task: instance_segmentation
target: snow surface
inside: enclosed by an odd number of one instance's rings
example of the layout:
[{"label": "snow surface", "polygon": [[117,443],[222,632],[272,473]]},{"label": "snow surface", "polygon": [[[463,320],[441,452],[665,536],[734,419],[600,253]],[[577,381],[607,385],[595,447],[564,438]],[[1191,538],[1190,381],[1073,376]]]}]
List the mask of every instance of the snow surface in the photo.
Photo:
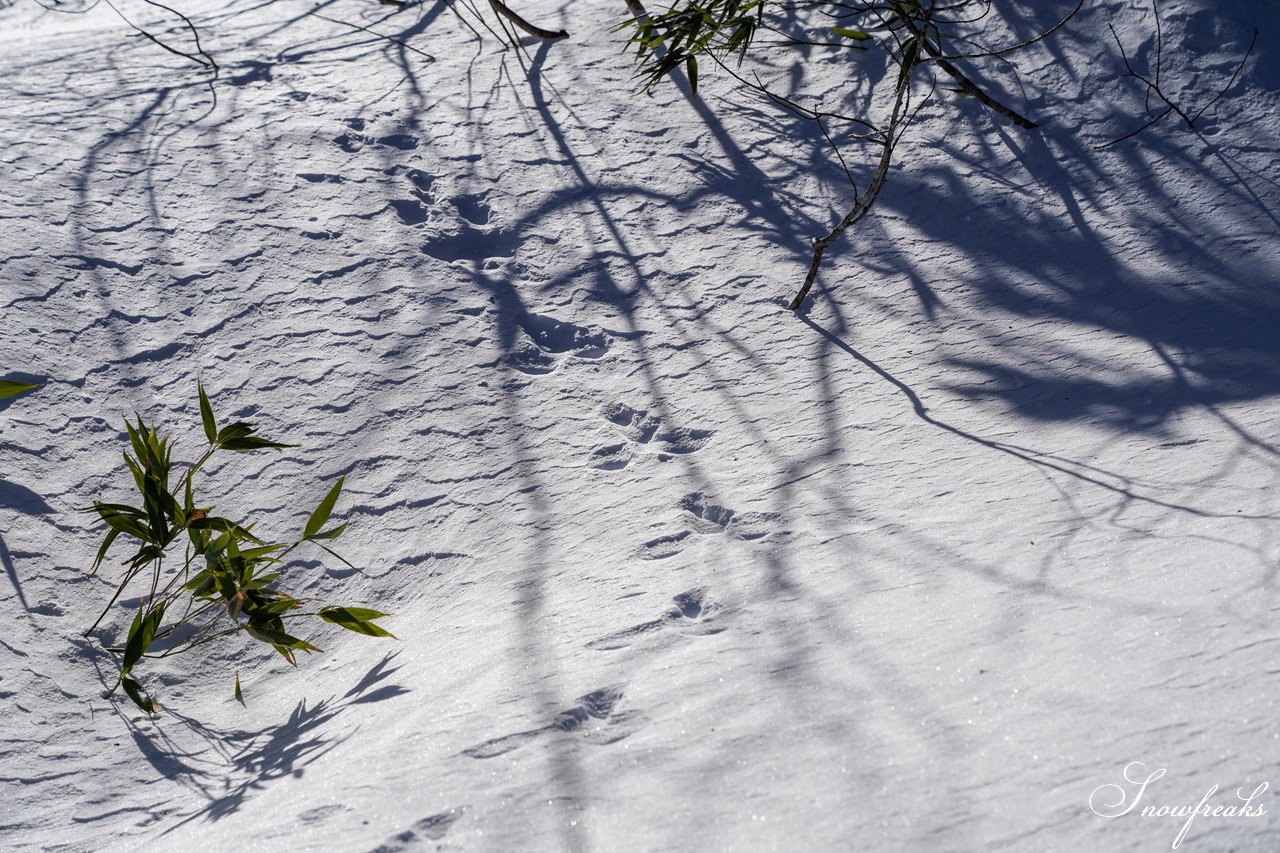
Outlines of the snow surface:
[{"label": "snow surface", "polygon": [[[401,39],[435,59],[310,15],[304,2],[183,1],[224,70],[218,78],[136,36],[106,7],[64,16],[23,0],[0,8],[0,368],[46,387],[0,404],[0,708],[0,848],[19,850],[1127,851],[1169,849],[1184,819],[1095,814],[1089,797],[1135,762],[1166,770],[1141,805],[1231,804],[1237,789],[1278,783],[1280,396],[1280,132],[1275,0],[1165,2],[1165,82],[1194,109],[1224,86],[1257,25],[1263,31],[1245,72],[1191,132],[1168,121],[1103,152],[1093,148],[1142,124],[1142,86],[1124,74],[1109,22],[1143,69],[1153,53],[1150,7],[1134,0],[1096,0],[1049,42],[973,73],[1046,126],[1030,135],[944,91],[910,131],[878,209],[829,253],[809,311],[784,311],[808,264],[808,243],[844,212],[850,188],[817,131],[705,70],[697,101],[672,82],[639,96],[617,32],[625,4],[526,0],[515,8],[571,37],[518,50],[477,39],[443,3],[326,2],[322,12]],[[346,474],[344,552],[366,575],[307,556],[291,570],[293,592],[390,611],[397,643],[326,629],[309,636],[329,651],[292,667],[267,650],[231,642],[140,670],[164,710],[153,719],[101,694],[111,660],[80,636],[112,592],[112,571],[87,578],[100,535],[75,508],[125,498],[121,416],[135,411],[174,432],[181,457],[201,446],[196,380],[202,378],[221,417],[249,419],[298,450],[238,455],[211,468],[206,495],[281,539],[295,532],[338,474]],[[867,96],[840,52],[814,48],[798,68],[756,66],[773,86],[858,110]],[[1197,817],[1179,850],[1277,850],[1275,817]],[[1010,5],[1023,38],[1070,8],[1060,3]],[[120,10],[189,47],[173,16],[127,1]],[[865,180],[867,151],[845,144],[852,169]],[[129,613],[119,608],[104,635],[119,637]]]}]

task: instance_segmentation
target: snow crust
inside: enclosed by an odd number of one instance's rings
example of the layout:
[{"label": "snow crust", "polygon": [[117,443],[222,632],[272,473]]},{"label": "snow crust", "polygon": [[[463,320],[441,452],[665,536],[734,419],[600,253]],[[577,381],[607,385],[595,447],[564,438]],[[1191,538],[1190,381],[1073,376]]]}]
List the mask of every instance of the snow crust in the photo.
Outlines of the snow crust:
[{"label": "snow crust", "polygon": [[[135,35],[104,7],[76,17],[17,1],[0,10],[0,368],[46,387],[0,404],[0,847],[13,850],[1131,851],[1168,849],[1184,820],[1095,814],[1089,799],[1133,762],[1167,770],[1141,805],[1193,805],[1216,784],[1215,805],[1279,778],[1277,567],[1280,563],[1280,219],[1275,2],[1165,2],[1166,80],[1191,105],[1222,88],[1258,25],[1264,31],[1240,80],[1191,132],[1167,122],[1103,152],[1094,149],[1143,122],[1141,86],[1125,75],[1108,23],[1141,62],[1153,51],[1149,6],[1100,0],[1041,47],[980,69],[983,80],[1045,125],[1030,135],[942,91],[908,135],[878,209],[829,253],[809,310],[785,312],[808,262],[808,244],[846,210],[850,188],[817,130],[705,72],[696,101],[670,83],[636,95],[617,5],[529,0],[517,10],[571,37],[518,50],[478,41],[443,2],[394,7],[338,0],[323,12],[403,40],[435,59],[307,14],[307,3],[182,2],[223,69],[218,80]],[[346,474],[344,553],[365,575],[308,557],[290,571],[301,594],[388,610],[398,643],[328,630],[300,666],[232,643],[146,670],[162,714],[99,698],[110,661],[80,636],[113,591],[112,572],[87,577],[100,535],[75,508],[125,497],[122,414],[136,412],[172,431],[189,454],[201,446],[196,379],[219,411],[302,449],[235,456],[210,471],[209,498],[281,537],[294,533],[337,476]],[[814,48],[799,68],[758,68],[778,88],[864,104],[846,55]],[[1197,817],[1181,850],[1275,850],[1274,817]],[[1010,4],[1024,38],[1071,6]],[[175,19],[127,2],[120,9],[189,45]],[[845,144],[856,178],[871,157]]]}]

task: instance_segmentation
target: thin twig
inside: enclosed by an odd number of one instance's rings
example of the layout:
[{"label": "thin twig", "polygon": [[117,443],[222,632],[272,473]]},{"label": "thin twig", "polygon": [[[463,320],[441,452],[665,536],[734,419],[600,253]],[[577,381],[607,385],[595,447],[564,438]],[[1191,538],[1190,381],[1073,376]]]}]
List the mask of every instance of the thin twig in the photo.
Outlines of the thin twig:
[{"label": "thin twig", "polygon": [[910,16],[903,15],[901,19],[906,27],[938,66],[956,81],[963,90],[984,105],[1008,119],[1018,126],[1028,130],[1035,129],[1038,125],[992,98],[980,89],[952,64],[947,59],[938,47],[933,44],[927,36],[928,24],[922,29]]},{"label": "thin twig", "polygon": [[1104,150],[1118,143],[1126,140],[1140,133],[1161,120],[1174,110],[1170,107],[1137,129],[1120,137],[1102,145],[1094,146],[1094,150]]},{"label": "thin twig", "polygon": [[1006,48],[972,54],[954,55],[948,55],[944,58],[948,60],[971,59],[993,57],[998,57],[1004,54],[1017,51],[1035,44],[1043,40],[1069,22],[1082,8],[1085,0],[1078,0],[1077,4],[1074,9],[1070,12],[1056,25],[1028,40]]},{"label": "thin twig", "polygon": [[151,5],[168,10],[183,19],[194,35],[197,49],[195,53],[186,52],[173,47],[163,42],[154,35],[133,23],[111,0],[104,0],[111,9],[131,28],[166,51],[185,58],[211,69],[216,73],[220,70],[215,60],[201,48],[197,31],[193,23],[184,15],[169,7],[152,0],[144,0]]},{"label": "thin twig", "polygon": [[1259,32],[1255,27],[1251,42],[1235,71],[1226,86],[1190,120],[1192,124],[1201,117],[1203,113],[1215,104],[1234,84],[1256,44]]},{"label": "thin twig", "polygon": [[[1147,87],[1144,94],[1147,112],[1153,117],[1137,129],[1101,145],[1094,146],[1094,150],[1104,150],[1118,143],[1134,137],[1160,121],[1172,112],[1184,121],[1189,130],[1194,130],[1195,123],[1230,90],[1237,80],[1257,42],[1259,31],[1255,28],[1249,45],[1226,85],[1194,115],[1189,115],[1163,91],[1161,83],[1163,46],[1163,37],[1158,8],[1158,0],[1152,0],[1156,31],[1156,49],[1154,80],[1135,71],[1125,48],[1113,26],[1108,25],[1119,51],[1128,76],[1132,76]],[[1168,107],[1156,116],[1151,111],[1151,98],[1153,94]]]},{"label": "thin twig", "polygon": [[451,0],[442,0],[447,7],[475,36],[479,40],[484,39],[479,32],[460,12],[458,12]]},{"label": "thin twig", "polygon": [[424,57],[431,62],[436,61],[434,57],[398,39],[378,33],[360,25],[337,19],[330,18],[310,10],[307,14],[330,22],[350,27],[370,34],[374,36],[399,45]]},{"label": "thin twig", "polygon": [[814,283],[826,248],[868,213],[875,203],[887,179],[896,144],[899,139],[904,121],[910,121],[907,112],[909,108],[911,87],[911,75],[920,60],[920,52],[914,49],[904,60],[899,76],[899,81],[890,120],[884,132],[882,155],[869,185],[842,220],[827,235],[812,239],[813,255],[809,269],[801,289],[788,305],[788,309],[794,311],[802,306]]},{"label": "thin twig", "polygon": [[489,0],[490,6],[496,13],[510,21],[516,26],[528,34],[537,38],[547,40],[566,37],[570,35],[565,30],[553,31],[546,30],[530,23],[516,13],[499,0]]}]

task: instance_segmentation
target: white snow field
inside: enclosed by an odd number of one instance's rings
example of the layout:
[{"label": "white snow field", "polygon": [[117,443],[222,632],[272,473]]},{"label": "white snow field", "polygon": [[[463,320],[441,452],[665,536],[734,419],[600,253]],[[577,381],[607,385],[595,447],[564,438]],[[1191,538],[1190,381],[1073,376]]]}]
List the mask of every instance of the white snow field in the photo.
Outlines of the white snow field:
[{"label": "white snow field", "polygon": [[[569,37],[505,50],[462,2],[167,0],[196,23],[219,76],[140,37],[105,5],[71,15],[12,0],[0,11],[0,377],[45,385],[0,404],[0,849],[20,851],[1163,851],[1276,851],[1280,784],[1280,3],[1168,0],[1160,5],[1164,89],[1189,113],[1223,91],[1258,26],[1259,39],[1238,79],[1190,130],[1170,117],[1123,143],[1095,148],[1144,124],[1143,85],[1127,75],[1110,24],[1141,74],[1155,61],[1153,8],[1141,0],[1094,0],[1049,40],[1008,58],[963,63],[975,79],[1044,126],[1029,133],[941,86],[902,143],[880,205],[830,250],[806,310],[787,312],[818,237],[848,209],[851,188],[820,132],[705,65],[696,100],[671,81],[637,95],[622,2],[519,0],[515,10]],[[294,535],[339,474],[347,484],[334,516],[351,522],[337,548],[363,575],[316,551],[297,551],[281,585],[316,601],[379,608],[399,640],[365,638],[327,624],[303,634],[327,651],[288,662],[241,635],[136,670],[162,709],[150,718],[120,694],[103,700],[132,610],[119,604],[90,641],[80,637],[110,598],[128,550],[122,538],[97,576],[88,577],[104,529],[76,508],[130,498],[122,417],[135,412],[172,435],[186,461],[203,449],[197,379],[219,413],[301,448],[219,456],[197,481],[208,502],[279,540]],[[883,54],[813,48],[742,66],[779,90],[853,112],[888,65]],[[1008,2],[1000,45],[1053,25],[1073,2]],[[161,8],[124,0],[119,11],[176,47],[193,46],[181,21]],[[841,150],[864,183],[876,152],[844,139]]]}]

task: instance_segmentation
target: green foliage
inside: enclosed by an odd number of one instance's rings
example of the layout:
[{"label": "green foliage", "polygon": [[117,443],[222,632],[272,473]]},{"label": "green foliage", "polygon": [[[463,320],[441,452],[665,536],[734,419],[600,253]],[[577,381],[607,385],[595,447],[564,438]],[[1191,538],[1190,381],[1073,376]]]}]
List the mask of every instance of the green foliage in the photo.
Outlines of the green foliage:
[{"label": "green foliage", "polygon": [[[886,0],[882,2],[853,2],[800,4],[761,0],[686,0],[657,15],[642,15],[624,23],[618,29],[634,28],[635,33],[627,42],[636,46],[637,73],[646,91],[672,71],[685,66],[693,95],[697,92],[698,56],[705,53],[721,65],[732,57],[740,66],[761,28],[783,34],[781,29],[766,22],[766,11],[794,13],[801,9],[816,10],[829,17],[847,21],[858,26],[837,26],[824,28],[846,40],[839,45],[864,51],[875,38],[873,31],[887,31],[894,34],[918,24],[930,27],[932,8],[926,9],[919,0]],[[816,43],[787,35],[782,43],[793,45]],[[956,8],[971,4],[976,0],[960,0]]]},{"label": "green foliage", "polygon": [[[365,608],[327,607],[307,612],[304,601],[275,588],[287,555],[304,543],[311,543],[335,557],[343,559],[318,540],[335,540],[346,530],[346,523],[324,530],[343,489],[340,477],[309,517],[302,534],[290,544],[267,542],[229,517],[212,515],[215,507],[198,505],[192,482],[205,463],[219,451],[279,450],[294,446],[257,437],[255,425],[239,422],[219,428],[207,395],[199,385],[199,409],[208,449],[185,472],[175,473],[171,457],[172,441],[138,419],[125,424],[130,448],[123,455],[141,506],[96,501],[82,511],[94,513],[108,528],[93,565],[95,573],[120,535],[136,541],[137,549],[124,563],[125,573],[105,611],[85,635],[89,635],[135,579],[150,586],[141,597],[123,648],[108,648],[119,657],[119,675],[108,696],[120,687],[144,712],[155,713],[155,702],[132,674],[142,660],[179,654],[221,637],[242,632],[253,639],[267,644],[296,666],[295,652],[318,652],[322,650],[290,633],[285,620],[313,617],[371,637],[393,637],[373,621],[388,615]],[[236,673],[236,699],[241,699],[239,677]],[[166,624],[165,617],[179,614]]]},{"label": "green foliage", "polygon": [[857,30],[841,27],[832,27],[831,31],[844,37],[858,41],[865,41],[874,38],[870,34]]},{"label": "green foliage", "polygon": [[762,20],[764,6],[761,0],[689,0],[684,5],[655,16],[643,16],[628,21],[618,28],[634,27],[635,33],[628,41],[637,48],[638,75],[645,81],[643,87],[646,91],[671,71],[684,65],[693,95],[697,93],[698,67],[697,55],[706,52],[718,58],[736,55],[738,62],[742,61]]},{"label": "green foliage", "polygon": [[0,399],[12,397],[41,386],[36,384],[32,384],[12,381],[0,381]]},{"label": "green foliage", "polygon": [[[951,4],[918,0],[847,0],[843,2],[792,2],[788,0],[684,0],[657,15],[639,15],[616,28],[635,30],[628,43],[636,46],[637,75],[643,80],[642,90],[648,90],[666,75],[684,65],[694,94],[697,90],[698,56],[706,54],[744,83],[748,82],[725,65],[730,58],[739,66],[754,46],[760,29],[783,37],[767,44],[793,47],[819,44],[863,51],[877,44],[885,48],[901,67],[903,51],[925,36],[941,44],[953,37],[940,27],[983,19],[990,10],[985,0],[957,0]],[[817,30],[838,35],[838,40],[818,42],[794,34],[809,29],[815,16],[824,22],[839,21],[839,26],[824,25]]]},{"label": "green foliage", "polygon": [[[813,255],[802,288],[787,308],[799,310],[815,282],[825,249],[872,209],[885,183],[899,141],[938,87],[938,75],[947,75],[956,85],[951,89],[974,99],[1026,131],[1038,125],[989,95],[955,63],[989,58],[998,59],[1036,44],[1064,25],[1084,6],[1082,0],[1056,25],[1012,46],[996,47],[979,43],[987,34],[1005,31],[998,19],[1008,16],[1013,24],[1026,11],[1013,10],[997,15],[990,0],[674,0],[669,10],[652,16],[629,2],[638,15],[618,28],[634,31],[627,44],[636,46],[637,74],[645,91],[684,65],[693,95],[698,93],[698,57],[706,56],[745,89],[753,90],[802,119],[815,122],[843,169],[854,194],[848,211],[828,234],[810,239]],[[877,47],[870,64],[847,63],[850,78],[865,77],[855,85],[831,87],[828,72],[811,77],[799,71],[815,45],[864,52]],[[732,66],[778,45],[792,51],[789,57],[772,57],[770,67],[791,69],[791,90],[786,94],[770,88],[756,73],[741,73]],[[835,139],[840,137],[881,148],[868,185],[860,188]],[[832,100],[846,98],[850,89],[860,94],[862,113],[852,115]],[[827,93],[816,97],[802,91],[806,79],[820,80]],[[930,85],[922,100],[915,97],[912,89],[919,75]],[[834,133],[826,126],[833,121],[854,126],[851,133]],[[879,94],[893,82],[891,99]],[[781,38],[758,39],[761,30]],[[887,121],[878,118],[888,100]]]}]

